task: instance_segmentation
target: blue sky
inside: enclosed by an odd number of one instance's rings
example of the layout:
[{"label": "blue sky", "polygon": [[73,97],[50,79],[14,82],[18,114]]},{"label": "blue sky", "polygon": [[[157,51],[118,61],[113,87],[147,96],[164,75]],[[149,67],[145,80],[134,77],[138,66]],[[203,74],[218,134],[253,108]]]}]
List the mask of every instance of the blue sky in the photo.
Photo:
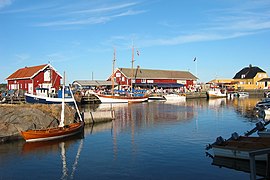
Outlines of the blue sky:
[{"label": "blue sky", "polygon": [[[105,80],[110,76],[112,69],[113,49],[116,49],[116,67],[131,67],[132,43],[141,56],[136,56],[134,65],[146,69],[180,70],[189,71],[198,76],[200,82],[207,82],[216,78],[231,78],[240,70],[250,64],[260,67],[270,75],[270,0],[264,0],[138,0],[48,0],[44,1],[28,0],[0,0],[0,82],[4,83],[9,75],[18,69],[27,66],[41,65],[50,62],[62,75],[65,70],[69,82],[88,79]],[[193,61],[195,56],[197,61]]]}]

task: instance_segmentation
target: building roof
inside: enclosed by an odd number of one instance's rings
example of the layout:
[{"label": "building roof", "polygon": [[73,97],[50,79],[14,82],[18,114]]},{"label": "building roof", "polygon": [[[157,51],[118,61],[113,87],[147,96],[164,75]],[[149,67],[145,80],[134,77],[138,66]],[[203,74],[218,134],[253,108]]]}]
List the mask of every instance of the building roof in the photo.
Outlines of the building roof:
[{"label": "building roof", "polygon": [[258,81],[259,82],[270,82],[270,78],[264,78]]},{"label": "building roof", "polygon": [[214,79],[206,83],[209,84],[228,84],[235,83],[235,80],[233,79]]},{"label": "building roof", "polygon": [[253,79],[256,75],[258,73],[265,73],[265,71],[264,71],[258,67],[250,65],[249,67],[246,67],[242,69],[242,70],[237,73],[236,74],[233,78],[234,79]]},{"label": "building roof", "polygon": [[[140,69],[135,69],[133,70],[134,76],[135,78],[144,79],[174,79],[193,80],[197,80],[198,78],[191,73],[187,71],[182,71],[164,70],[160,70],[146,69],[142,69],[138,68]],[[126,77],[131,78],[132,76],[132,69],[130,68],[118,68]]]},{"label": "building roof", "polygon": [[[112,85],[112,82],[111,81],[99,80],[76,80],[72,83],[75,84],[77,84],[81,86],[107,86]],[[113,84],[118,85],[116,82]]]},{"label": "building roof", "polygon": [[[41,71],[45,69],[45,68],[49,66],[53,69],[53,67],[49,64],[43,64],[45,65],[40,65],[36,66],[26,67],[19,69],[12,74],[8,77],[6,78],[7,80],[18,79],[24,79],[31,78],[33,77]],[[60,77],[63,77],[60,75],[59,73]]]}]

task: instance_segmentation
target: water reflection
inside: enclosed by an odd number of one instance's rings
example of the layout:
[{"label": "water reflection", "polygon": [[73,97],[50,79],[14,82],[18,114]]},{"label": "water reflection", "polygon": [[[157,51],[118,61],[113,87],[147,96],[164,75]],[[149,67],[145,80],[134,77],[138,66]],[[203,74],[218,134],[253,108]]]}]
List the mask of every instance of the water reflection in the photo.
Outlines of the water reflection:
[{"label": "water reflection", "polygon": [[[213,141],[219,135],[227,135],[231,133],[232,129],[243,132],[256,124],[248,123],[253,118],[250,112],[259,100],[250,98],[244,99],[234,99],[230,100],[226,99],[188,99],[184,102],[175,103],[157,102],[153,103],[127,104],[104,104],[81,106],[81,110],[86,111],[98,111],[114,109],[116,119],[112,121],[100,124],[89,125],[85,126],[84,138],[77,138],[38,144],[27,144],[23,141],[14,142],[0,145],[0,179],[17,179],[26,174],[31,174],[33,179],[42,176],[41,179],[72,179],[76,173],[77,179],[87,179],[91,176],[92,179],[181,179],[181,177],[186,177],[186,179],[196,179],[201,178],[201,174],[205,174],[205,179],[246,179],[246,176],[238,172],[231,175],[226,170],[222,171],[211,165],[212,161],[205,157],[203,152],[206,144]],[[212,164],[222,167],[226,167],[217,159]],[[227,164],[228,162],[222,160],[222,162]],[[228,163],[237,164],[236,162]],[[45,172],[45,176],[41,174]]]},{"label": "water reflection", "polygon": [[255,105],[261,100],[258,98],[235,98],[231,100],[228,100],[229,105],[233,107],[235,107],[234,108],[236,112],[244,117],[249,118],[251,120],[257,120],[258,118],[258,116],[255,110],[254,109]]},{"label": "water reflection", "polygon": [[[249,160],[238,159],[222,157],[214,157],[213,160],[212,165],[217,166],[220,168],[225,168],[232,169],[238,171],[247,172],[245,173],[250,173],[250,164]],[[256,164],[256,175],[260,176],[265,177],[268,175],[267,169],[267,165],[265,161],[257,161]]]}]

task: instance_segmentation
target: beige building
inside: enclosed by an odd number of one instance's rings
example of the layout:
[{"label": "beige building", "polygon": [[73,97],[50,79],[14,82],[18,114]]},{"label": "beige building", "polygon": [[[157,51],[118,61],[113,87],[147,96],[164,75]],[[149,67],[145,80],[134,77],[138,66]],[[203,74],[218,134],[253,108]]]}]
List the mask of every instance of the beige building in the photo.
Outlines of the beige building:
[{"label": "beige building", "polygon": [[265,89],[266,87],[265,88],[266,83],[259,81],[261,80],[268,77],[267,73],[258,67],[250,65],[248,66],[250,67],[246,67],[241,70],[238,72],[236,74],[233,78],[236,86],[235,86],[238,90],[257,89]]}]

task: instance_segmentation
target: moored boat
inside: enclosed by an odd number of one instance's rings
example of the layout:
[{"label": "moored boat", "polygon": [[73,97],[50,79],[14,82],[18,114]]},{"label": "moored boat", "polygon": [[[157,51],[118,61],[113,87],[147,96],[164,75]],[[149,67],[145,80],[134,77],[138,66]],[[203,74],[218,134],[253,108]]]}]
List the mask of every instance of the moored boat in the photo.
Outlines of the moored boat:
[{"label": "moored boat", "polygon": [[249,93],[247,92],[238,92],[234,94],[236,95],[235,96],[240,98],[249,97]]},{"label": "moored boat", "polygon": [[171,93],[167,93],[169,94],[164,94],[164,96],[167,102],[168,101],[172,101],[179,102],[186,101],[186,97],[185,94]]},{"label": "moored boat", "polygon": [[155,101],[166,101],[166,97],[165,99],[164,95],[160,94],[150,94],[148,98],[149,103],[150,102]]},{"label": "moored boat", "polygon": [[148,98],[147,96],[128,96],[112,95],[107,95],[99,94],[95,94],[95,95],[101,102],[102,103],[138,103],[145,102],[149,99]]},{"label": "moored boat", "polygon": [[[270,138],[266,137],[255,137],[239,136],[234,133],[233,133],[232,137],[227,140],[225,140],[221,137],[217,137],[217,141],[210,145],[213,150],[214,156],[218,156],[223,157],[241,159],[248,159],[250,158],[249,153],[253,151],[269,148],[270,148]],[[259,155],[254,158],[257,160],[266,161],[267,159],[267,154],[262,154],[264,155]]]},{"label": "moored boat", "polygon": [[[250,161],[248,160],[239,159],[222,157],[213,157],[213,160],[212,165],[214,165],[220,168],[226,168],[233,169],[239,171],[250,173],[251,173],[250,165]],[[267,176],[267,170],[266,172],[267,164],[267,163],[263,161],[257,161],[256,164],[256,174],[260,176]]]},{"label": "moored boat", "polygon": [[[27,103],[33,103],[50,104],[61,104],[62,102],[62,90],[59,91],[59,96],[55,94],[53,95],[49,93],[49,89],[47,88],[37,88],[36,90],[36,94],[25,93],[25,99]],[[73,103],[73,100],[70,94],[71,93],[66,93],[67,91],[66,89],[64,95],[65,96],[64,101],[64,103]]]},{"label": "moored boat", "polygon": [[26,141],[26,142],[45,141],[63,138],[70,136],[72,136],[78,134],[82,132],[84,127],[84,122],[80,121],[82,122],[72,123],[63,127],[58,127],[45,129],[31,130],[21,132],[22,135]]},{"label": "moored boat", "polygon": [[77,113],[80,119],[78,122],[76,122],[69,124],[65,125],[64,122],[64,109],[65,104],[64,99],[64,91],[62,91],[62,102],[61,119],[59,124],[58,127],[41,129],[35,129],[23,131],[21,131],[21,134],[26,141],[27,142],[45,141],[63,138],[66,137],[75,135],[83,132],[84,128],[84,123],[81,116],[79,111],[75,100],[70,88],[69,88]]},{"label": "moored boat", "polygon": [[[114,79],[112,76],[111,78],[112,83],[111,94],[107,95],[108,94],[95,93],[91,92],[102,102],[100,103],[138,103],[145,102],[148,100],[148,96],[144,93],[136,93],[132,86],[132,82],[130,87],[131,91],[132,92],[125,91],[120,94],[118,93],[114,93],[116,92],[114,86]],[[112,69],[112,74],[114,74],[114,67],[116,59],[116,51],[114,50],[113,64]],[[132,49],[132,68],[133,70],[134,56],[134,46]],[[133,74],[132,77],[133,79]]]},{"label": "moored boat", "polygon": [[207,96],[207,98],[223,98],[227,97],[227,93],[226,90],[218,88],[213,88],[211,89],[206,92]]}]

